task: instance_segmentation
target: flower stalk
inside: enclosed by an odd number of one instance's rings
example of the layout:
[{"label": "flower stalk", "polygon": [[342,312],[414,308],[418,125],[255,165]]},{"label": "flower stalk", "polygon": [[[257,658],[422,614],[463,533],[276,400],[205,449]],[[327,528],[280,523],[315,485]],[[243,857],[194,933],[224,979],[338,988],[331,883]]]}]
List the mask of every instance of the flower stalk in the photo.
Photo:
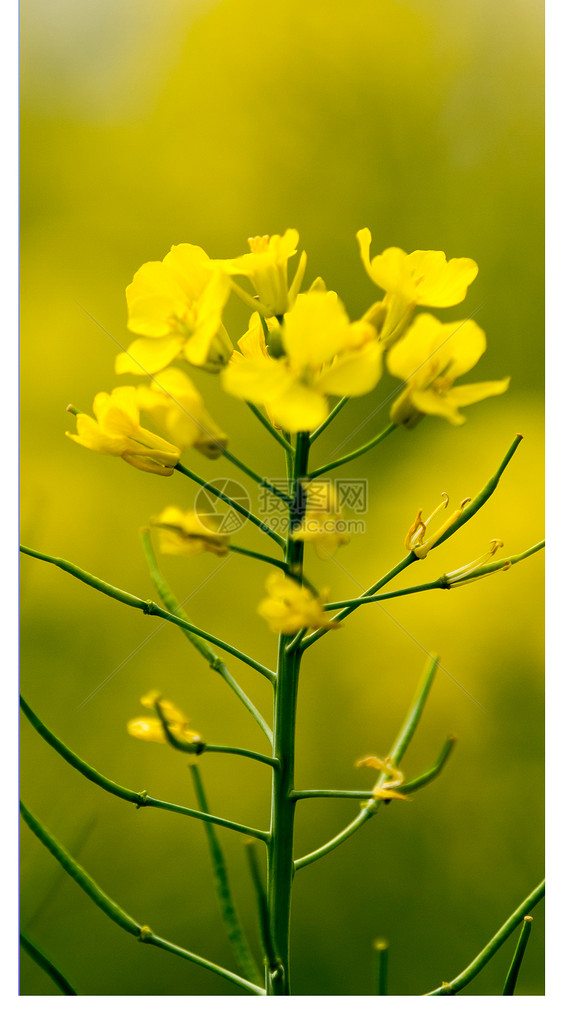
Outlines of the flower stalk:
[{"label": "flower stalk", "polygon": [[[298,680],[302,652],[298,648],[290,653],[285,650],[291,640],[290,635],[280,633],[278,645],[278,666],[274,707],[274,755],[279,765],[273,776],[271,823],[271,840],[268,851],[268,884],[267,891],[272,937],[283,972],[283,976],[268,975],[267,994],[276,995],[290,994],[289,947],[292,883],[294,874],[293,845],[295,802],[293,795],[294,783],[295,729]],[[289,513],[289,530],[293,531],[300,524],[305,513],[306,499],[301,480],[306,476],[309,450],[309,436],[301,432],[297,437],[292,483],[292,502]],[[285,552],[285,560],[294,579],[302,583],[304,543],[288,538]]]}]

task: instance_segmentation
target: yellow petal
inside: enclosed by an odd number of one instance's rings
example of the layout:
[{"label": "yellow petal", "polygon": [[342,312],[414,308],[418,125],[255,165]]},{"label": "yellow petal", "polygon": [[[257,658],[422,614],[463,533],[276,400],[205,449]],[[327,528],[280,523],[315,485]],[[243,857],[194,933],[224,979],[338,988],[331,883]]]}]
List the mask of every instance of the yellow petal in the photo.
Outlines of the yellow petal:
[{"label": "yellow petal", "polygon": [[285,363],[280,360],[273,360],[269,358],[244,359],[240,358],[235,361],[231,361],[221,376],[223,387],[227,393],[251,402],[259,404],[281,398],[293,382]]},{"label": "yellow petal", "polygon": [[129,735],[147,742],[154,742],[162,744],[166,744],[166,737],[161,723],[159,719],[150,717],[142,717],[127,721],[127,730]]},{"label": "yellow petal", "polygon": [[399,799],[409,801],[411,801],[411,797],[405,794],[390,788],[385,788],[385,786],[381,786],[373,789],[373,798],[382,800]]},{"label": "yellow petal", "polygon": [[486,339],[483,331],[473,320],[465,320],[443,323],[430,314],[423,313],[418,315],[401,339],[389,350],[386,361],[389,372],[419,387],[425,386],[441,375],[454,379],[471,369],[478,361],[486,348]]},{"label": "yellow petal", "polygon": [[172,362],[180,353],[185,340],[182,336],[173,336],[175,337],[158,339],[142,338],[133,341],[126,352],[121,353],[116,357],[115,370],[116,374],[130,373],[136,375],[151,375],[162,370]]},{"label": "yellow petal", "polygon": [[416,304],[440,308],[453,306],[464,300],[468,287],[478,275],[478,265],[471,258],[454,258],[447,262],[444,252],[438,251],[416,251],[408,256],[408,264],[416,284]]},{"label": "yellow petal", "polygon": [[370,266],[369,273],[374,282],[383,290],[390,293],[400,293],[407,302],[416,303],[416,288],[412,270],[408,262],[408,255],[402,250],[396,247],[386,248],[384,252],[372,259]]},{"label": "yellow petal", "polygon": [[337,353],[346,349],[350,340],[349,331],[350,326],[349,319],[341,302],[335,292],[315,291],[301,294],[297,299],[293,309],[285,317],[283,332],[283,343],[291,364],[298,370],[309,367],[318,367],[325,363],[330,362]]},{"label": "yellow petal", "polygon": [[77,433],[75,434],[69,432],[65,433],[70,439],[83,446],[101,453],[116,456],[120,456],[130,448],[131,444],[127,437],[109,435],[103,432],[96,421],[86,414],[80,414],[76,417]]},{"label": "yellow petal", "polygon": [[442,395],[438,394],[432,390],[419,390],[415,388],[409,391],[409,395],[411,402],[418,411],[425,415],[436,415],[444,418],[454,425],[461,425],[466,421],[464,416],[459,413],[455,405],[448,395]]},{"label": "yellow petal", "polygon": [[448,394],[448,400],[457,407],[461,407],[470,405],[492,396],[503,394],[509,388],[510,378],[505,378],[498,381],[491,381],[453,387]]},{"label": "yellow petal", "polygon": [[280,397],[272,398],[268,397],[268,404],[277,423],[282,429],[290,433],[304,432],[313,430],[324,421],[329,411],[328,401],[323,394],[297,381],[293,381]]},{"label": "yellow petal", "polygon": [[164,257],[163,264],[164,269],[175,283],[189,303],[194,303],[200,298],[209,281],[211,274],[212,262],[203,249],[195,245],[185,243],[172,246],[170,252]]},{"label": "yellow petal", "polygon": [[359,244],[360,256],[363,264],[369,276],[371,275],[370,268],[370,248],[372,240],[372,236],[370,230],[367,228],[363,228],[357,232],[356,237]]},{"label": "yellow petal", "polygon": [[382,375],[383,363],[382,365],[383,347],[377,342],[373,341],[358,352],[344,353],[336,358],[333,363],[322,371],[318,383],[318,389],[327,393],[340,396],[358,396],[366,394],[377,385]]},{"label": "yellow petal", "polygon": [[126,290],[128,309],[128,328],[134,333],[154,338],[163,337],[174,329],[174,317],[181,317],[185,310],[186,300],[185,293],[173,275],[162,262],[155,261],[146,263],[136,272],[131,283]]}]

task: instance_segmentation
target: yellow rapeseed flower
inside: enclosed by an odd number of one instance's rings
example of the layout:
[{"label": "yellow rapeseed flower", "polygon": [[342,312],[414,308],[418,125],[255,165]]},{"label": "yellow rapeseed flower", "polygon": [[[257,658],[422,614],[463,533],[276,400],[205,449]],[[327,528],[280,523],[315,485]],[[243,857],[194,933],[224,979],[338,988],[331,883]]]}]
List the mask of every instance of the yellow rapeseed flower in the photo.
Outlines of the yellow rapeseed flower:
[{"label": "yellow rapeseed flower", "polygon": [[327,599],[324,593],[319,597],[293,579],[279,572],[275,572],[270,575],[266,583],[267,597],[258,606],[258,614],[268,622],[270,629],[276,634],[293,634],[304,628],[332,628],[338,626],[338,622],[330,621],[322,606]]},{"label": "yellow rapeseed flower", "polygon": [[151,525],[157,530],[160,550],[165,553],[191,557],[209,551],[218,556],[227,555],[229,535],[216,532],[216,522],[209,518],[201,519],[194,511],[182,511],[179,507],[169,506],[151,520]]},{"label": "yellow rapeseed flower", "polygon": [[193,447],[208,458],[215,459],[221,455],[228,442],[227,436],[215,423],[206,409],[201,395],[188,376],[177,368],[171,367],[156,375],[150,387],[142,385],[137,389],[137,400],[140,408],[148,413],[157,425],[182,451],[189,447]]},{"label": "yellow rapeseed flower", "polygon": [[140,426],[140,419],[136,388],[130,387],[117,387],[109,394],[101,392],[96,395],[93,405],[95,419],[84,413],[77,413],[69,407],[76,415],[77,434],[65,433],[68,437],[81,445],[104,454],[120,457],[138,469],[165,476],[171,476],[180,456],[180,449],[162,438]]},{"label": "yellow rapeseed flower", "polygon": [[384,299],[373,306],[365,316],[379,328],[381,341],[388,345],[397,340],[410,320],[416,306],[442,308],[454,306],[465,299],[468,286],[478,274],[478,267],[475,261],[469,258],[454,258],[448,261],[442,251],[415,251],[410,254],[394,246],[370,260],[371,231],[365,227],[357,233],[361,258],[367,272],[374,283],[386,292]]},{"label": "yellow rapeseed flower", "polygon": [[150,374],[161,371],[177,358],[183,358],[193,365],[217,372],[227,362],[233,347],[222,323],[222,313],[230,291],[230,281],[226,273],[220,270],[200,247],[189,244],[181,244],[172,247],[162,261],[147,262],[138,270],[126,291],[128,310],[128,328],[135,334],[142,336],[131,344],[126,352],[117,356],[115,367],[117,373]]},{"label": "yellow rapeseed flower", "polygon": [[472,320],[443,323],[430,314],[420,314],[405,334],[387,353],[387,366],[390,373],[406,382],[405,388],[393,404],[390,413],[391,420],[408,428],[415,426],[425,414],[442,416],[456,426],[465,422],[465,418],[458,410],[463,407],[505,392],[509,385],[509,378],[454,387],[454,381],[474,367],[486,349],[486,338],[481,328]]},{"label": "yellow rapeseed flower", "polygon": [[302,483],[306,496],[306,507],[304,519],[292,532],[290,537],[296,541],[312,542],[319,557],[323,559],[331,558],[340,546],[349,543],[349,536],[345,529],[345,522],[335,487],[330,480],[318,479]]},{"label": "yellow rapeseed flower", "polygon": [[294,229],[288,229],[283,236],[278,235],[253,237],[248,240],[251,252],[236,258],[215,262],[231,276],[241,275],[248,278],[254,287],[258,301],[233,282],[233,289],[244,301],[267,317],[281,316],[293,306],[301,285],[306,265],[306,254],[302,252],[292,283],[288,286],[288,259],[296,254],[300,234]]},{"label": "yellow rapeseed flower", "polygon": [[242,353],[235,353],[222,376],[223,386],[228,393],[255,404],[264,405],[278,426],[288,432],[310,431],[322,423],[329,413],[328,395],[359,396],[373,390],[382,375],[382,346],[378,343],[375,329],[365,321],[351,323],[337,294],[317,283],[311,290],[298,296],[292,310],[285,315],[283,324],[269,335],[267,345],[258,338],[255,320],[241,344]]},{"label": "yellow rapeseed flower", "polygon": [[[146,709],[153,710],[158,705],[160,712],[168,727],[170,735],[185,749],[192,747],[194,753],[200,752],[202,741],[200,735],[194,730],[190,728],[190,720],[171,702],[162,698],[158,691],[153,691],[142,697],[140,702]],[[130,735],[144,741],[165,744],[169,742],[162,722],[159,717],[143,717],[130,719],[127,724],[127,730]]]}]

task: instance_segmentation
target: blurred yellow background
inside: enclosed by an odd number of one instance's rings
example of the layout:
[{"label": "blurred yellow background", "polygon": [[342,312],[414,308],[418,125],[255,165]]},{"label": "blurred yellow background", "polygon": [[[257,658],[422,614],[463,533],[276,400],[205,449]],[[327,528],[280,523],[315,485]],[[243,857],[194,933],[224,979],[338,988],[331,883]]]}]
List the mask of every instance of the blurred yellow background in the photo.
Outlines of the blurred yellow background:
[{"label": "blurred yellow background", "polygon": [[[470,408],[464,429],[429,418],[336,474],[370,479],[368,532],[340,551],[336,564],[309,559],[312,577],[339,598],[356,594],[402,557],[404,535],[419,507],[429,512],[446,489],[454,503],[476,492],[493,471],[518,430],[526,437],[493,498],[470,524],[422,563],[415,580],[431,579],[480,555],[494,536],[503,538],[506,553],[517,553],[543,538],[543,386],[542,17],[535,0],[351,0],[337,9],[319,1],[190,0],[23,0],[21,7],[22,540],[146,598],[152,596],[137,529],[169,502],[191,507],[194,490],[183,476],[162,480],[83,450],[64,437],[69,400],[89,412],[94,393],[116,386],[113,357],[128,340],[124,289],[142,262],[162,258],[174,242],[198,243],[214,258],[243,253],[247,236],[297,228],[309,257],[308,282],[320,273],[339,293],[352,317],[361,314],[377,295],[359,262],[355,232],[367,225],[373,232],[373,254],[391,245],[473,257],[481,269],[463,307],[437,313],[446,320],[473,313],[488,335],[489,350],[467,381],[512,376],[508,394]],[[303,670],[298,721],[297,783],[301,787],[368,787],[372,778],[352,766],[360,755],[387,752],[417,683],[427,650],[439,652],[443,662],[421,727],[403,765],[408,777],[432,763],[449,731],[460,739],[447,771],[408,805],[388,807],[338,851],[299,874],[295,885],[293,947],[295,993],[364,995],[374,992],[374,937],[390,939],[390,993],[422,994],[459,972],[542,876],[542,560],[539,554],[507,573],[445,595],[438,592],[363,608],[307,656]],[[139,696],[156,686],[187,712],[206,739],[263,749],[262,735],[239,703],[175,629],[111,601],[49,566],[26,558],[22,565],[22,692],[45,723],[95,767],[126,786],[192,805],[191,783],[182,756],[126,737],[126,719],[140,713]],[[80,778],[22,722],[22,798],[111,895],[140,922],[211,959],[233,967],[214,899],[203,826],[172,814],[137,810]],[[99,911],[24,827],[22,834],[22,925],[83,994],[152,995],[237,993],[208,972],[136,943]],[[254,560],[164,560],[165,574],[195,621],[273,666],[276,640],[255,613],[266,574]],[[263,828],[268,820],[269,774],[246,759],[214,755],[201,762],[213,811]],[[240,402],[223,395],[214,377],[196,377],[213,416],[230,434],[231,450],[270,476],[282,474],[282,455]],[[314,464],[350,449],[387,424],[387,408],[340,446],[392,390],[387,381],[370,396],[349,405],[315,447]],[[298,804],[297,855],[310,850],[338,831],[357,812],[353,801],[312,800]],[[223,831],[236,899],[251,939],[257,941],[256,919],[242,842]],[[517,991],[543,993],[540,909]],[[467,992],[501,993],[511,942]],[[269,716],[270,686],[235,661],[231,670]],[[22,994],[57,993],[47,976],[22,955]],[[184,460],[210,479],[237,473],[188,451]],[[245,328],[246,310],[230,301],[226,323],[234,338]],[[247,525],[237,541],[269,551]]]}]

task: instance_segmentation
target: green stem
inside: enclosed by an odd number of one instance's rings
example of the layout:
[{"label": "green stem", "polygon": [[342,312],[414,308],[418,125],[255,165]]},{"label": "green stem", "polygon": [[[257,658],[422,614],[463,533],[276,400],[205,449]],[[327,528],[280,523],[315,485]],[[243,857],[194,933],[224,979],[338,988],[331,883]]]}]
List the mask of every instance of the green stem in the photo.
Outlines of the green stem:
[{"label": "green stem", "polygon": [[294,456],[294,448],[290,443],[273,425],[267,418],[257,407],[257,406],[249,402],[246,402],[247,406],[258,419],[265,428],[284,449],[291,457]]},{"label": "green stem", "polygon": [[516,983],[531,931],[533,919],[530,915],[524,917],[522,930],[515,951],[506,979],[502,995],[514,995]]},{"label": "green stem", "polygon": [[276,675],[249,656],[220,639],[189,622],[161,608],[155,603],[149,600],[143,600],[133,595],[115,587],[88,573],[70,562],[21,546],[21,552],[35,558],[52,564],[106,595],[131,607],[140,609],[146,614],[156,616],[191,632],[228,652],[272,681]]},{"label": "green stem", "polygon": [[20,802],[20,810],[24,820],[35,835],[57,860],[63,868],[101,910],[123,929],[134,936],[141,942],[151,944],[182,957],[209,970],[235,984],[249,993],[262,996],[265,991],[254,984],[202,957],[153,934],[150,927],[140,924],[106,894],[90,876],[38,820]]},{"label": "green stem", "polygon": [[342,397],[340,400],[330,412],[326,419],[310,434],[310,444],[312,444],[330,424],[343,408],[349,400],[349,397]]},{"label": "green stem", "polygon": [[287,505],[291,502],[288,494],[284,493],[279,490],[265,478],[261,476],[239,459],[231,452],[226,449],[222,449],[222,456],[231,462],[249,477],[253,479],[257,484],[265,488]]},{"label": "green stem", "polygon": [[279,568],[285,572],[287,571],[287,566],[284,561],[274,558],[240,546],[230,543],[228,546],[228,550],[237,554],[252,558],[257,560]]},{"label": "green stem", "polygon": [[[413,563],[418,562],[418,558],[411,552],[393,568],[370,588],[366,590],[364,594],[356,599],[350,600],[350,604],[339,612],[333,617],[334,621],[341,621],[349,615],[362,604],[365,599],[375,594],[384,586],[405,569]],[[319,629],[306,636],[301,643],[302,650],[305,650],[327,633],[328,629]]]},{"label": "green stem", "polygon": [[[217,835],[212,825],[208,822],[205,827],[211,860],[216,894],[222,919],[240,972],[244,977],[258,985],[263,981],[263,973],[258,969],[239,919],[234,903],[230,887],[225,858]],[[191,763],[189,767],[199,808],[203,812],[210,812],[199,767],[196,763]]]},{"label": "green stem", "polygon": [[23,712],[35,729],[49,745],[73,767],[90,780],[106,791],[128,802],[134,803],[138,808],[149,807],[166,810],[216,824],[265,841],[269,841],[269,833],[235,822],[152,797],[144,791],[131,790],[116,783],[99,772],[76,754],[42,723],[21,696],[20,703]]},{"label": "green stem", "polygon": [[[273,740],[273,733],[258,710],[230,673],[225,664],[203,639],[184,628],[182,632],[199,653],[207,660],[211,669],[219,673],[225,682],[233,691],[252,716],[271,744]],[[188,616],[178,602],[158,567],[151,542],[149,529],[143,528],[141,532],[141,541],[148,565],[151,578],[160,597],[167,609],[185,621],[190,622]]]},{"label": "green stem", "polygon": [[247,842],[247,854],[250,873],[256,896],[261,939],[268,980],[274,987],[269,991],[274,995],[284,995],[283,987],[284,969],[277,954],[271,929],[268,905],[267,894],[263,884],[254,842]]},{"label": "green stem", "polygon": [[487,501],[496,489],[501,477],[523,438],[521,434],[517,434],[497,469],[480,491],[462,511],[460,516],[435,543],[433,548],[440,545],[447,540],[477,513]]},{"label": "green stem", "polygon": [[22,947],[36,964],[43,969],[64,995],[78,995],[75,990],[64,976],[46,956],[44,953],[37,948],[23,932],[20,932],[20,942]]},{"label": "green stem", "polygon": [[444,574],[433,581],[382,594],[370,595],[364,595],[351,599],[328,603],[323,608],[328,611],[354,605],[358,606],[436,589],[449,590],[501,571],[526,559],[544,548],[545,544],[544,540],[519,554],[493,561],[469,571],[465,579],[461,579],[456,583],[451,579],[452,575]]},{"label": "green stem", "polygon": [[243,516],[271,538],[282,548],[284,548],[284,539],[272,530],[266,523],[262,521],[251,512],[211,483],[205,480],[191,470],[178,463],[175,467],[176,470],[194,481]]},{"label": "green stem", "polygon": [[364,595],[350,599],[327,603],[324,607],[325,611],[330,611],[334,609],[341,609],[351,606],[356,606],[383,601],[433,589],[449,589],[445,581],[443,576],[434,581],[394,591],[382,593],[383,594]]},{"label": "green stem", "polygon": [[188,737],[183,739],[174,733],[172,723],[167,719],[160,699],[155,699],[154,708],[161,723],[166,740],[173,748],[191,755],[200,755],[205,752],[238,755],[266,764],[272,767],[277,767],[278,763],[275,758],[244,748],[213,744],[209,744],[199,739],[190,742]]},{"label": "green stem", "polygon": [[457,741],[456,737],[452,735],[447,738],[439,756],[433,766],[421,774],[406,782],[400,786],[399,791],[405,794],[413,793],[432,781],[440,774],[450,755]]},{"label": "green stem", "polygon": [[378,959],[377,979],[378,991],[378,996],[386,996],[388,993],[388,942],[382,938],[374,942],[374,946]]},{"label": "green stem", "polygon": [[[490,497],[496,488],[502,475],[514,454],[523,436],[518,433],[496,471],[476,496],[463,510],[461,515],[441,537],[435,544],[434,548],[444,542],[477,513]],[[375,595],[379,590],[402,571],[418,559],[414,553],[410,552],[404,559],[356,600],[350,600],[350,604],[333,618],[338,622],[346,617],[360,605],[365,599]],[[327,629],[315,631],[304,639],[302,645],[303,651],[327,633]],[[442,585],[432,585],[432,587],[442,587]]]},{"label": "green stem", "polygon": [[[456,737],[449,736],[437,760],[433,766],[418,776],[397,787],[401,793],[410,794],[420,789],[433,780],[440,774],[452,751],[456,742]],[[343,798],[372,800],[374,790],[356,790],[317,789],[313,790],[294,790],[291,797],[296,800],[316,798]],[[298,860],[295,865],[298,869],[305,864]],[[353,832],[357,829],[353,821]],[[373,809],[379,808],[377,804]]]},{"label": "green stem", "polygon": [[279,765],[276,758],[272,757],[244,748],[210,744],[206,744],[202,753],[219,753],[242,756],[257,761],[275,768]]},{"label": "green stem", "polygon": [[[389,754],[390,761],[397,766],[404,754],[413,736],[418,724],[433,681],[438,667],[438,658],[429,659],[416,692],[407,716]],[[379,810],[380,800],[373,799],[339,834],[315,851],[306,855],[295,861],[294,866],[295,871],[301,869],[323,857],[343,843],[354,834]],[[382,773],[377,782],[377,787],[382,786],[387,778]]]},{"label": "green stem", "polygon": [[[278,672],[275,691],[274,732],[274,755],[280,764],[273,777],[271,824],[271,840],[268,853],[267,896],[271,930],[277,956],[283,971],[282,975],[268,975],[268,995],[290,995],[289,950],[290,919],[293,875],[293,846],[295,802],[292,796],[294,785],[295,725],[298,680],[301,656],[301,650],[285,651],[291,639],[289,635],[280,635],[278,649]],[[305,496],[301,480],[307,473],[309,446],[309,434],[299,433],[297,437],[294,462],[291,476],[293,500],[289,516],[289,532],[293,531],[301,521],[305,512]],[[285,560],[294,579],[302,583],[304,544],[288,537],[285,553]]]},{"label": "green stem", "polygon": [[313,479],[325,473],[341,466],[353,460],[369,451],[380,443],[397,428],[396,424],[391,423],[382,431],[365,444],[353,451],[309,473],[309,478]]},{"label": "green stem", "polygon": [[317,798],[339,798],[368,799],[372,799],[372,790],[349,790],[327,789],[312,789],[308,790],[294,790],[291,794],[293,799],[297,800]]},{"label": "green stem", "polygon": [[343,843],[355,833],[369,819],[377,812],[379,806],[379,802],[377,799],[369,808],[365,807],[347,826],[332,839],[316,850],[294,861],[294,869],[297,871],[313,863],[322,858]]},{"label": "green stem", "polygon": [[[429,657],[427,661],[411,705],[410,709],[389,753],[390,761],[397,766],[403,758],[417,728],[430,692],[439,664],[439,657]],[[385,781],[383,775],[381,784]]]},{"label": "green stem", "polygon": [[456,995],[472,981],[489,961],[517,926],[539,902],[545,895],[545,881],[543,880],[531,893],[512,914],[484,948],[464,970],[450,982],[425,995],[446,996]]}]

